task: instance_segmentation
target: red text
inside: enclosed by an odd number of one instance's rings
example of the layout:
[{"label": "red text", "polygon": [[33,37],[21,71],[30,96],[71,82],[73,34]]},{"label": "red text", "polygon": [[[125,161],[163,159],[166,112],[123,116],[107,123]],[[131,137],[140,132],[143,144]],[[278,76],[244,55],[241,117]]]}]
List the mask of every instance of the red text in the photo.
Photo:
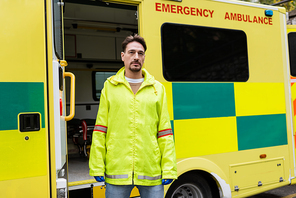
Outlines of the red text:
[{"label": "red text", "polygon": [[156,3],[155,6],[156,11],[161,12],[165,12],[179,14],[190,15],[194,16],[211,17],[212,19],[214,11],[215,10],[206,9],[191,7],[175,5],[160,3]]},{"label": "red text", "polygon": [[257,16],[252,16],[244,14],[234,13],[230,13],[226,12],[225,14],[225,18],[223,19],[237,21],[241,21],[251,23],[256,23],[260,24],[273,25],[272,20],[273,19],[269,17]]}]

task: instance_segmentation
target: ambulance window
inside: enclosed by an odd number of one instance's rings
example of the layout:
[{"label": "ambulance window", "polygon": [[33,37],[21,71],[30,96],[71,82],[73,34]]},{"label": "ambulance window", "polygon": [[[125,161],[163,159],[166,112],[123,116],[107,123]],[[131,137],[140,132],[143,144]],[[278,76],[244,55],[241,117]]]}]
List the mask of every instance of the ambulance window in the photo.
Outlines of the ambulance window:
[{"label": "ambulance window", "polygon": [[62,5],[61,0],[54,0],[53,3],[53,14],[54,38],[54,45],[55,53],[58,59],[63,59],[63,42],[62,19]]},{"label": "ambulance window", "polygon": [[290,32],[288,35],[289,54],[290,62],[290,71],[292,76],[296,77],[296,32]]},{"label": "ambulance window", "polygon": [[95,101],[99,101],[101,94],[101,90],[103,89],[104,83],[107,79],[108,78],[111,76],[116,74],[116,72],[93,72],[93,79],[92,77],[93,85],[93,98]]},{"label": "ambulance window", "polygon": [[166,80],[171,81],[228,81],[243,82],[248,80],[249,76],[248,62],[247,45],[247,40],[246,35],[243,31],[237,30],[187,25],[164,23],[161,28],[162,50],[163,74]]}]

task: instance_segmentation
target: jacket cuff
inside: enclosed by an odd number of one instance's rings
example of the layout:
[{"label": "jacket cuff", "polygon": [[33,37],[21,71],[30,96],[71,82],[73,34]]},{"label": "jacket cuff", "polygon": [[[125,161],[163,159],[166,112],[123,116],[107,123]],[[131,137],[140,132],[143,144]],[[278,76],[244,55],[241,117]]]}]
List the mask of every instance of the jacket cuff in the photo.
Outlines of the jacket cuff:
[{"label": "jacket cuff", "polygon": [[106,174],[104,172],[97,170],[90,170],[89,173],[90,176],[103,176]]},{"label": "jacket cuff", "polygon": [[163,172],[162,175],[162,179],[177,179],[178,177],[176,172]]}]

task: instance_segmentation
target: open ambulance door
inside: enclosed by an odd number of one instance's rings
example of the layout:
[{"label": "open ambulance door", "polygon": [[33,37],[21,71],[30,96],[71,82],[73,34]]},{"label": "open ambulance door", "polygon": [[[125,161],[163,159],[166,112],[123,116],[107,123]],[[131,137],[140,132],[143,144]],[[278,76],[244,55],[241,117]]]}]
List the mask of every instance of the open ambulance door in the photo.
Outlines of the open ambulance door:
[{"label": "open ambulance door", "polygon": [[[68,189],[68,175],[67,152],[67,126],[66,122],[71,120],[74,116],[75,112],[75,76],[71,73],[65,71],[65,67],[69,64],[65,61],[64,46],[64,37],[63,18],[64,2],[61,0],[52,0],[52,27],[53,31],[52,38],[52,71],[47,71],[53,74],[52,88],[53,94],[53,107],[51,108],[53,116],[52,117],[54,125],[53,124],[54,136],[54,147],[53,145],[55,155],[54,157],[55,165],[52,167],[55,167],[54,171],[56,174],[56,179],[57,197],[67,197]],[[65,89],[65,80],[66,76],[70,78],[70,111],[67,116],[66,108]]]},{"label": "open ambulance door", "polygon": [[50,168],[49,147],[48,140],[49,136],[48,115],[48,97],[47,95],[48,85],[46,73],[47,63],[47,54],[45,38],[47,30],[45,16],[46,10],[46,1],[41,1],[34,0],[30,1],[1,1],[0,6],[0,14],[2,29],[0,32],[0,56],[3,61],[1,65],[0,80],[1,103],[0,112],[0,160],[0,187],[1,197],[7,197],[11,198],[22,197],[50,197],[51,189],[49,188],[50,176],[49,170]]},{"label": "open ambulance door", "polygon": [[[291,93],[292,97],[293,117],[293,123],[294,151],[294,178],[296,175],[296,168],[295,161],[296,155],[295,151],[296,145],[296,25],[287,25],[288,40],[289,54],[291,78]],[[292,183],[296,183],[295,178],[293,181],[292,179]]]},{"label": "open ambulance door", "polygon": [[3,28],[0,33],[1,47],[1,58],[5,67],[1,67],[0,80],[1,103],[0,112],[0,138],[1,162],[0,185],[1,197],[67,197],[67,181],[66,136],[66,121],[72,118],[65,115],[64,80],[64,76],[71,75],[64,72],[63,38],[62,17],[63,0],[57,0],[49,1],[31,0],[29,1],[1,1],[0,12]]}]

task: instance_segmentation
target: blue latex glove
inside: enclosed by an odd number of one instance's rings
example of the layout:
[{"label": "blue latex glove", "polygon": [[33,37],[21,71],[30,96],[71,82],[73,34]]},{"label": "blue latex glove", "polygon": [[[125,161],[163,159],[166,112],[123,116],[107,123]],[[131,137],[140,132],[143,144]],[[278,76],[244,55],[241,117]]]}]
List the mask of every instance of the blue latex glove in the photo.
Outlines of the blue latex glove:
[{"label": "blue latex glove", "polygon": [[162,179],[162,185],[166,185],[170,184],[173,180],[174,179]]},{"label": "blue latex glove", "polygon": [[94,178],[95,178],[97,182],[104,182],[105,181],[104,176],[94,176]]}]

